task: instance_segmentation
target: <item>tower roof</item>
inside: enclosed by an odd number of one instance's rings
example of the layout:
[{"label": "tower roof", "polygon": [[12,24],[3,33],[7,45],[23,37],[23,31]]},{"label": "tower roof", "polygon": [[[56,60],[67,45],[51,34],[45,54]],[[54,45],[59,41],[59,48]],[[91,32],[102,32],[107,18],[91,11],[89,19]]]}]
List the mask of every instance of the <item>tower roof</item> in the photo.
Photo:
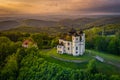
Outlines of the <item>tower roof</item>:
[{"label": "tower roof", "polygon": [[79,36],[79,34],[77,33],[72,34],[75,36]]},{"label": "tower roof", "polygon": [[73,28],[70,28],[72,29],[68,32],[71,34],[77,33],[75,32],[77,31]]},{"label": "tower roof", "polygon": [[79,34],[83,34],[83,31],[81,30],[77,33]]}]

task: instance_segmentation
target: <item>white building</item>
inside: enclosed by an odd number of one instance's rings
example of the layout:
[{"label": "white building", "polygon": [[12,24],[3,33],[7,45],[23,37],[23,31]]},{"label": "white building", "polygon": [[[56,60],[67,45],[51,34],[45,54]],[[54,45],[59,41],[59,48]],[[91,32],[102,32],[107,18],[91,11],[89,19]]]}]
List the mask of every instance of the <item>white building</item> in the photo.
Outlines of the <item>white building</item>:
[{"label": "white building", "polygon": [[77,31],[72,28],[70,32],[63,38],[59,39],[59,44],[57,46],[57,52],[60,54],[69,54],[75,56],[83,55],[85,51],[85,35],[82,31],[76,32]]}]

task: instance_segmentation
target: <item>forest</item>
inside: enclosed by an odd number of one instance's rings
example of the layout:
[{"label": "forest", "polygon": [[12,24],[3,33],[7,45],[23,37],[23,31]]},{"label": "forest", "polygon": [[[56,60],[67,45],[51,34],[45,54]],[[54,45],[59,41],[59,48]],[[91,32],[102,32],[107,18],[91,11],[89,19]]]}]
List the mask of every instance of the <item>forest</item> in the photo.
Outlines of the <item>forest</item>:
[{"label": "forest", "polygon": [[[3,80],[120,80],[120,76],[118,75],[111,74],[111,75],[104,74],[97,70],[96,65],[97,67],[95,60],[93,59],[89,61],[86,68],[84,69],[75,69],[67,67],[61,66],[61,65],[50,62],[40,54],[40,50],[50,49],[55,48],[58,43],[58,39],[64,34],[60,33],[54,35],[54,36],[47,33],[37,33],[9,32],[0,32],[0,75],[0,79]],[[114,25],[108,25],[104,27],[95,27],[84,31],[86,35],[86,49],[96,50],[101,52],[105,52],[106,54],[110,54],[118,56],[120,56],[120,29]],[[38,47],[37,48],[35,47],[23,48],[22,46],[22,42],[27,39],[31,39],[35,42],[36,42]],[[41,54],[45,54],[47,53],[43,53]]]}]

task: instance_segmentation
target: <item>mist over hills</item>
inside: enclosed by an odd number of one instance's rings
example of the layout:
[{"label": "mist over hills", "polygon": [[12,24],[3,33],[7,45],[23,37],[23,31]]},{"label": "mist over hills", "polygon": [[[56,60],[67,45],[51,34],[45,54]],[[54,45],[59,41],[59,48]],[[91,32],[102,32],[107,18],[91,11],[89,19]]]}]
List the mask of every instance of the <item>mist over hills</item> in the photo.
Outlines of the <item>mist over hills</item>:
[{"label": "mist over hills", "polygon": [[104,17],[89,17],[75,18],[76,19],[72,18],[74,19],[68,18],[62,19],[54,21],[52,20],[46,20],[38,19],[34,19],[30,18],[32,19],[13,17],[0,17],[0,31],[4,30],[15,29],[13,28],[18,28],[22,27],[23,29],[23,26],[27,27],[38,28],[53,27],[59,27],[57,28],[62,27],[64,27],[71,28],[71,27],[83,29],[92,28],[90,27],[97,26],[111,24],[116,24],[120,23],[120,16],[108,16]]}]

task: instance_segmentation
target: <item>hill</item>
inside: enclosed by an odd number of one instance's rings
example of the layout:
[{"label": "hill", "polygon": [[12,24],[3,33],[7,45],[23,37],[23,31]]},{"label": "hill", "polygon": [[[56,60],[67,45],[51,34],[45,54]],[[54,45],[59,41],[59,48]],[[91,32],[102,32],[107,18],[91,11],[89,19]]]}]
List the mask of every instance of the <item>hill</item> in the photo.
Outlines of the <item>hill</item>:
[{"label": "hill", "polygon": [[96,21],[96,19],[94,18],[79,18],[77,19],[68,19],[60,20],[59,23],[61,26],[71,27],[85,29],[86,27],[86,25],[92,22]]},{"label": "hill", "polygon": [[42,20],[30,19],[26,19],[28,20],[24,20],[22,21],[24,25],[25,24],[26,26],[37,27],[53,27],[57,26],[57,22],[53,21],[46,21]]},{"label": "hill", "polygon": [[65,19],[57,21],[40,20],[38,19],[18,19],[18,20],[16,19],[12,20],[14,19],[8,20],[2,19],[2,22],[0,19],[0,30],[13,30],[14,27],[16,31],[16,27],[17,28],[19,32],[19,28],[22,26],[23,29],[23,26],[35,28],[37,29],[38,28],[43,28],[41,27],[48,28],[48,27],[55,28],[66,28],[65,30],[69,28],[73,28],[72,27],[79,29],[86,29],[96,26],[100,27],[104,25],[112,24],[116,24],[120,23],[120,18],[119,16],[117,17],[108,17],[92,18],[83,18],[69,19]]},{"label": "hill", "polygon": [[112,24],[116,24],[120,23],[120,17],[109,17],[105,18],[100,18],[86,25],[90,26],[94,26],[105,25]]},{"label": "hill", "polygon": [[0,24],[0,30],[4,30],[14,28],[19,26],[21,24],[18,22],[13,20],[10,20],[6,21],[1,21]]}]

